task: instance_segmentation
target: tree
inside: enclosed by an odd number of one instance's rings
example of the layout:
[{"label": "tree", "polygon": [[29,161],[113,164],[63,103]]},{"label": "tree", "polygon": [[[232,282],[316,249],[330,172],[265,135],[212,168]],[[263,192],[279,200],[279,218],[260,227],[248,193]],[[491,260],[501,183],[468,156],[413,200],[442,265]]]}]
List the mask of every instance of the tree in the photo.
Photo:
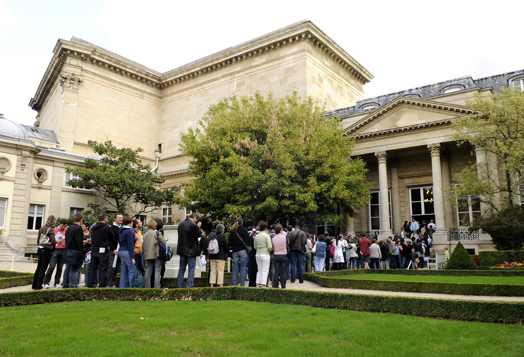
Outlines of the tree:
[{"label": "tree", "polygon": [[449,259],[445,266],[445,269],[460,269],[473,270],[477,270],[478,268],[476,264],[470,255],[461,243],[462,242],[458,242]]},{"label": "tree", "polygon": [[266,99],[258,93],[251,97],[229,97],[212,106],[200,121],[198,127],[181,136],[181,152],[192,158],[189,165],[189,175],[195,179],[183,185],[184,196],[179,198],[179,204],[215,218],[229,221],[240,215],[252,223],[262,219],[272,222],[299,223],[325,222],[344,225],[343,215],[334,211],[339,208],[352,215],[355,207],[361,207],[369,201],[369,185],[365,176],[366,171],[365,164],[360,158],[351,158],[351,150],[354,144],[352,139],[343,135],[338,118],[325,116],[323,110],[310,98],[302,101],[296,93],[278,101],[270,94]]},{"label": "tree", "polygon": [[133,209],[132,215],[137,216],[143,213],[149,213],[161,206],[165,202],[172,202],[177,188],[161,189],[157,188],[162,180],[161,176],[152,173],[150,165],[144,165],[138,156],[142,149],[118,148],[109,141],[102,143],[89,140],[88,144],[101,159],[86,158],[84,167],[75,168],[67,167],[66,172],[71,173],[74,177],[68,181],[68,185],[75,188],[92,189],[96,195],[103,199],[106,205],[113,207],[116,211],[124,213],[128,209]]},{"label": "tree", "polygon": [[516,250],[523,249],[524,237],[524,210],[519,206],[513,205],[491,215],[482,218],[481,222],[478,223],[484,231],[489,233],[497,250]]},{"label": "tree", "polygon": [[[494,93],[488,97],[483,97],[478,93],[473,100],[465,102],[477,113],[463,118],[453,123],[453,127],[456,131],[455,138],[459,144],[469,143],[477,150],[488,154],[486,162],[478,162],[467,167],[455,176],[456,185],[452,185],[449,189],[452,200],[464,205],[469,203],[465,197],[482,202],[485,208],[480,216],[471,224],[471,229],[481,229],[490,234],[496,247],[521,246],[524,241],[520,226],[508,224],[510,220],[522,215],[520,206],[522,187],[520,183],[524,169],[524,92],[516,90],[502,88],[500,93]],[[498,231],[502,222],[507,222],[504,232]],[[499,172],[503,173],[503,177],[499,177]],[[499,170],[492,170],[495,165]]]}]

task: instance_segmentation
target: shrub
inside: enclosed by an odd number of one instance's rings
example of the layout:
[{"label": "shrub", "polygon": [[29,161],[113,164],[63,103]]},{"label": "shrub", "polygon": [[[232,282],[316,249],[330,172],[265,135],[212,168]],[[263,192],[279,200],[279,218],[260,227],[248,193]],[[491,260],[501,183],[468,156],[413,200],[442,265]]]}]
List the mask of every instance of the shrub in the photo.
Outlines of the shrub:
[{"label": "shrub", "polygon": [[524,241],[524,209],[517,205],[511,206],[492,215],[482,218],[478,224],[481,229],[490,235],[497,250],[520,249],[523,247]]},{"label": "shrub", "polygon": [[0,271],[0,289],[3,289],[12,287],[28,285],[32,283],[33,279],[33,274],[29,273],[10,271]]},{"label": "shrub", "polygon": [[505,262],[517,262],[524,261],[524,250],[501,250],[497,251],[484,251],[479,253],[480,262],[481,266],[496,266]]},{"label": "shrub", "polygon": [[459,269],[476,270],[477,266],[473,260],[459,240],[457,245],[449,258],[448,262],[446,264],[445,269]]},{"label": "shrub", "polygon": [[275,289],[258,289],[238,287],[173,289],[166,291],[159,289],[59,289],[0,294],[0,306],[15,306],[72,301],[102,301],[106,300],[121,301],[154,300],[238,300],[273,303],[278,304],[303,305],[322,308],[341,309],[368,312],[383,312],[443,319],[510,324],[522,324],[524,317],[524,304],[519,302],[492,302],[402,297],[362,295]]}]

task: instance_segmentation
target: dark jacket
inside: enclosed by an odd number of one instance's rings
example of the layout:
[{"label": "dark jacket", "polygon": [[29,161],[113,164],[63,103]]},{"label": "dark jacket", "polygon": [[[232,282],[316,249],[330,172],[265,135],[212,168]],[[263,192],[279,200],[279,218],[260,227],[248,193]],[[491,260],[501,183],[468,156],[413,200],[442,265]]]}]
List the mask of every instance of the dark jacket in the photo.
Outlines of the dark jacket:
[{"label": "dark jacket", "polygon": [[74,250],[82,252],[85,255],[87,252],[86,248],[83,243],[83,236],[84,238],[83,232],[81,226],[76,223],[67,228],[65,237],[66,247],[67,250]]},{"label": "dark jacket", "polygon": [[112,253],[116,248],[116,244],[114,244],[114,235],[112,227],[102,222],[97,222],[91,229],[91,247],[93,251],[99,251],[99,248],[106,248],[107,251],[108,247]]},{"label": "dark jacket", "polygon": [[113,224],[109,227],[111,228],[113,233],[113,237],[111,238],[110,238],[112,243],[115,248],[115,250],[119,242],[119,239],[120,227],[117,226]]},{"label": "dark jacket", "polygon": [[226,260],[228,255],[229,250],[229,246],[224,235],[220,234],[216,236],[217,241],[218,239],[219,248],[219,252],[216,254],[210,254],[209,256],[209,260]]},{"label": "dark jacket", "polygon": [[56,243],[54,229],[54,227],[50,225],[44,225],[39,229],[38,236],[38,244],[40,241],[40,236],[47,233],[52,243],[52,248],[49,248],[53,250],[54,250]]},{"label": "dark jacket", "polygon": [[[245,246],[238,237],[236,233],[233,231],[231,231],[229,237],[229,246],[232,250],[233,252],[237,252],[242,250],[246,250]],[[248,246],[253,247],[253,240],[250,236],[247,230],[241,225],[240,224],[237,232],[244,241]]]},{"label": "dark jacket", "polygon": [[119,228],[119,242],[120,248],[119,246],[119,251],[128,251],[129,253],[130,259],[135,259],[134,247],[135,245],[135,234],[134,229],[128,226],[123,226]]},{"label": "dark jacket", "polygon": [[305,254],[306,250],[307,238],[306,234],[303,231],[295,229],[287,236],[288,246],[290,247],[290,251],[297,251],[303,254]]},{"label": "dark jacket", "polygon": [[188,218],[187,218],[179,224],[178,229],[178,234],[177,255],[184,256],[195,257],[200,255],[200,248],[198,240],[202,233],[200,228]]}]

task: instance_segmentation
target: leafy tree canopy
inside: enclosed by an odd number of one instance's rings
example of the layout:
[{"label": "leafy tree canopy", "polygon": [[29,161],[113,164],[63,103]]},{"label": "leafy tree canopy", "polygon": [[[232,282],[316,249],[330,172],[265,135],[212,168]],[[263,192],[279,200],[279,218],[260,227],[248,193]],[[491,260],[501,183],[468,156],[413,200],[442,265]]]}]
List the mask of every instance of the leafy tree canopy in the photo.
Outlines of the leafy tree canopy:
[{"label": "leafy tree canopy", "polygon": [[486,152],[498,160],[496,165],[504,174],[505,179],[500,179],[498,175],[490,169],[490,164],[478,163],[470,166],[454,177],[459,184],[451,187],[452,196],[459,199],[468,195],[476,196],[491,209],[497,211],[515,203],[520,189],[517,178],[524,169],[524,92],[516,90],[502,88],[500,93],[496,93],[484,98],[478,93],[473,100],[466,102],[477,114],[465,117],[453,123],[453,127],[456,131],[455,139],[461,144],[467,142],[471,144],[475,149]]},{"label": "leafy tree canopy", "polygon": [[360,159],[351,158],[351,150],[355,141],[343,135],[338,118],[324,116],[324,111],[310,98],[303,100],[296,93],[278,101],[270,94],[266,99],[258,93],[251,97],[229,97],[212,106],[200,121],[198,127],[181,136],[181,152],[192,158],[189,167],[189,175],[196,179],[183,185],[184,196],[179,198],[179,204],[218,219],[229,221],[240,215],[252,223],[262,218],[271,222],[292,223],[327,222],[331,224],[345,224],[342,215],[334,213],[334,208],[341,208],[350,214],[354,214],[354,208],[362,206],[369,200],[369,184],[366,179],[365,163]]},{"label": "leafy tree canopy", "polygon": [[106,205],[119,212],[125,213],[128,208],[134,211],[130,213],[136,216],[143,213],[148,213],[159,207],[165,202],[172,202],[177,188],[163,189],[158,188],[162,178],[151,172],[151,167],[142,163],[138,156],[142,149],[118,148],[109,141],[100,143],[89,139],[88,144],[96,154],[101,156],[100,161],[89,157],[85,161],[85,166],[77,168],[66,167],[66,172],[76,176],[67,182],[71,187],[78,188],[92,189],[96,195],[102,198]]}]

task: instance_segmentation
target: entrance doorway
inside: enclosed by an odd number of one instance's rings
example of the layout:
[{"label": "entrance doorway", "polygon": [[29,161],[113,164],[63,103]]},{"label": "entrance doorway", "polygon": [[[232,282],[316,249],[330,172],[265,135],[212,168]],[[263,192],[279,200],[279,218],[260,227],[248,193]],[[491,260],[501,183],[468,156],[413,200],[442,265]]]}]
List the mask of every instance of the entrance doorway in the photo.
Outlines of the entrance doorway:
[{"label": "entrance doorway", "polygon": [[420,224],[424,220],[427,224],[431,220],[435,220],[434,202],[433,195],[433,190],[431,186],[423,186],[425,187],[410,188],[410,210],[411,218],[415,218]]}]

